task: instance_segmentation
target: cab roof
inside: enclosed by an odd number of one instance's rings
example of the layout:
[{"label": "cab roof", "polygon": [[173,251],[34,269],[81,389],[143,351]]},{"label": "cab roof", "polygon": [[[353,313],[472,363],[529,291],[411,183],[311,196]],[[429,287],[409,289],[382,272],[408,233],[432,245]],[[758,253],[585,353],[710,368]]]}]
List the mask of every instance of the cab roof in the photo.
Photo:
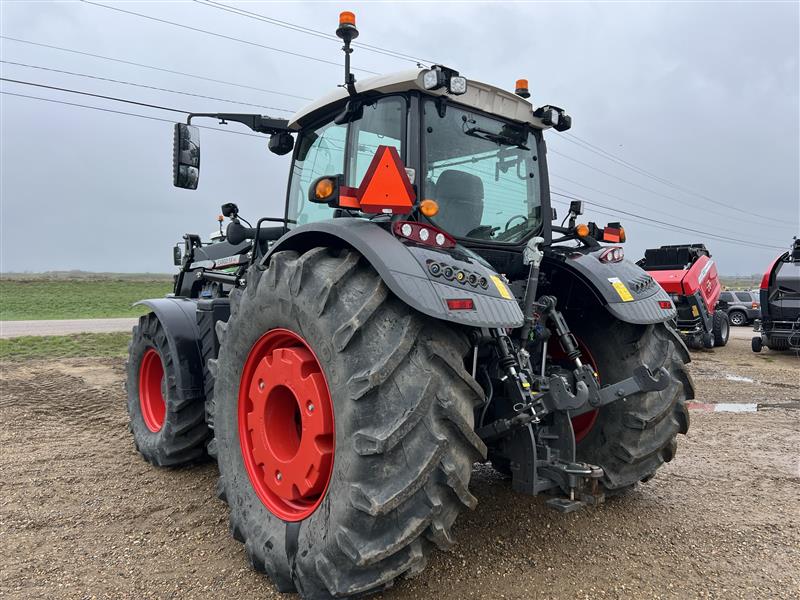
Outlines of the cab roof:
[{"label": "cab roof", "polygon": [[[453,102],[510,120],[529,123],[538,128],[547,129],[539,118],[533,116],[534,107],[531,103],[516,94],[491,85],[467,79],[467,91],[460,95],[452,95],[446,89],[426,90],[423,85],[423,76],[430,69],[418,68],[363,79],[355,82],[355,88],[358,94],[386,94],[416,91],[435,97],[448,96]],[[345,87],[339,87],[332,92],[311,103],[294,114],[289,120],[289,128],[298,130],[333,108],[344,104],[349,95]]]}]

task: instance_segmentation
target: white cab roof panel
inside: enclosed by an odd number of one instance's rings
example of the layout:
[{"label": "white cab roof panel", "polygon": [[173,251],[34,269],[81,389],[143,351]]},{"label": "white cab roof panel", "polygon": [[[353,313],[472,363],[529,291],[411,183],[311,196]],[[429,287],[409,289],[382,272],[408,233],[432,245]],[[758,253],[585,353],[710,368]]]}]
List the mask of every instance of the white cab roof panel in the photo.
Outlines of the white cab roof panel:
[{"label": "white cab roof panel", "polygon": [[[539,128],[546,128],[539,119],[533,116],[533,107],[531,103],[511,92],[486,84],[467,79],[467,92],[460,95],[451,95],[443,88],[435,90],[425,90],[422,83],[423,74],[429,69],[413,69],[364,79],[356,82],[355,87],[358,93],[373,92],[384,94],[412,91],[419,91],[432,96],[440,96],[447,95],[453,102],[507,119],[522,122],[527,122]],[[345,88],[340,87],[331,93],[311,103],[293,115],[289,120],[289,126],[294,129],[299,129],[302,120],[328,105],[345,100],[349,96]]]}]

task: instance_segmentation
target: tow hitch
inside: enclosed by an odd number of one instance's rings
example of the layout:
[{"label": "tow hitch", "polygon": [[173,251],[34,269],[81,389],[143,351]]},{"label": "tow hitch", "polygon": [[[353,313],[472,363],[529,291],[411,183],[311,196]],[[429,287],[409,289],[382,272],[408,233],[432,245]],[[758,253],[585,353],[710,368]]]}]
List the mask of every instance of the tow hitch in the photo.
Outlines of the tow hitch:
[{"label": "tow hitch", "polygon": [[513,490],[531,495],[559,492],[563,494],[546,501],[549,506],[562,512],[571,512],[586,505],[597,505],[605,500],[599,481],[604,473],[602,467],[576,461],[574,433],[571,418],[641,392],[659,391],[668,388],[670,374],[663,366],[653,373],[645,363],[636,368],[632,376],[614,384],[601,387],[593,368],[581,361],[581,352],[562,314],[557,310],[555,297],[543,296],[536,303],[541,319],[549,322],[562,348],[574,367],[570,373],[533,376],[529,355],[525,347],[518,349],[504,330],[492,330],[499,363],[505,374],[503,378],[508,395],[513,401],[513,412],[478,428],[476,432],[486,443],[503,445],[510,460]]}]

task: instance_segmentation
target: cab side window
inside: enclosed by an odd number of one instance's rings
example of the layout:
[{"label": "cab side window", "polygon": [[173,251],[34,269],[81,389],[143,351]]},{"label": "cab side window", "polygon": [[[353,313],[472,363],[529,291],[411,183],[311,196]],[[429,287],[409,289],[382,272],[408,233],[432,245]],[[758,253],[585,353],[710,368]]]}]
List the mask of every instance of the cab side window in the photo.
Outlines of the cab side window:
[{"label": "cab side window", "polygon": [[[345,174],[345,184],[354,187],[359,186],[379,146],[383,145],[395,147],[403,158],[406,127],[406,99],[401,96],[390,96],[363,107],[363,116],[347,124],[338,125],[330,122],[312,131],[303,131],[298,140],[291,176],[288,217],[297,221],[298,225],[333,218],[333,210],[325,204],[311,203],[308,199],[309,186],[319,177]],[[351,152],[345,152],[349,139],[352,143]]]},{"label": "cab side window", "polygon": [[289,218],[295,219],[298,225],[331,218],[333,210],[325,204],[311,203],[308,199],[308,188],[314,180],[325,175],[335,175],[343,172],[344,166],[347,126],[328,123],[313,131],[301,134],[292,170],[289,194]]},{"label": "cab side window", "polygon": [[363,117],[351,123],[352,130],[351,135],[355,150],[350,160],[349,171],[347,181],[348,185],[355,187],[359,186],[379,146],[394,146],[402,158],[404,156],[402,142],[405,137],[406,121],[406,100],[402,97],[389,97],[364,107]]}]

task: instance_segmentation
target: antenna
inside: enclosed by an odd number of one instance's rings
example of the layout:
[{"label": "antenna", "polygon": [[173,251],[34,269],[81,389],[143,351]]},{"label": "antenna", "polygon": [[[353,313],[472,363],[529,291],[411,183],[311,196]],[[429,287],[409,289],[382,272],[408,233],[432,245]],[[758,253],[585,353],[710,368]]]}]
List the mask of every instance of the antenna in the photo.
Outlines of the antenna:
[{"label": "antenna", "polygon": [[355,82],[355,76],[351,73],[350,66],[350,55],[353,51],[350,44],[352,40],[358,37],[359,33],[355,24],[355,16],[353,12],[348,11],[340,12],[339,25],[336,31],[336,35],[344,41],[344,45],[342,48],[345,54],[345,80],[344,84],[348,92],[351,96],[356,95]]}]

